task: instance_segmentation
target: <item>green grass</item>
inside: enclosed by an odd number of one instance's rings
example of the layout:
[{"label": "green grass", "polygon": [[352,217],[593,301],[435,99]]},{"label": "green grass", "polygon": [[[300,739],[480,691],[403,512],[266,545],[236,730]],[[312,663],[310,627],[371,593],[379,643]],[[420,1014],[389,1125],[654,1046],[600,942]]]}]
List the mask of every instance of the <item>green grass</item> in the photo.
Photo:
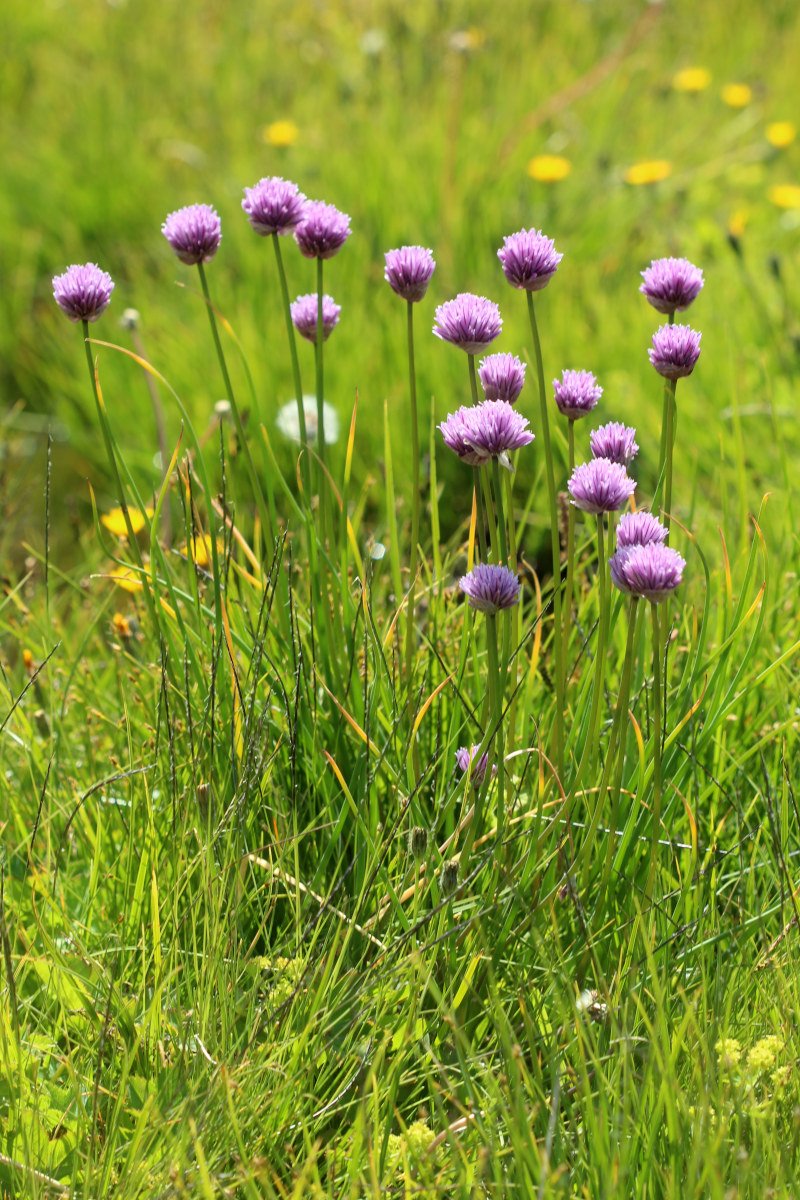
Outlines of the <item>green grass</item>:
[{"label": "green grass", "polygon": [[[797,1175],[797,907],[798,541],[792,492],[797,455],[797,213],[770,204],[769,186],[799,181],[800,145],[770,149],[765,124],[793,116],[795,5],[650,6],[621,3],[315,5],[24,4],[9,0],[0,19],[7,51],[0,98],[16,118],[0,128],[0,377],[4,394],[0,746],[5,797],[0,813],[0,1194],[24,1198],[486,1196],[789,1197]],[[662,393],[645,356],[655,317],[637,294],[638,270],[659,253],[684,253],[704,266],[707,284],[689,319],[704,332],[700,367],[679,389],[674,502],[688,577],[668,616],[664,806],[653,903],[646,887],[651,832],[652,672],[646,622],[639,627],[620,813],[612,835],[604,813],[592,853],[576,863],[598,780],[580,797],[571,833],[545,758],[553,716],[548,513],[540,444],[520,459],[514,491],[525,578],[508,822],[499,846],[491,807],[454,892],[443,885],[468,797],[451,772],[455,747],[479,740],[485,716],[486,647],[452,587],[466,560],[470,474],[436,445],[436,487],[423,486],[423,561],[412,703],[403,684],[405,615],[393,624],[407,572],[411,473],[403,308],[382,281],[382,250],[406,240],[434,246],[439,270],[417,316],[418,395],[426,423],[469,401],[463,357],[427,335],[435,302],[472,288],[500,302],[506,325],[498,347],[530,355],[524,298],[504,285],[495,254],[505,232],[541,223],[566,255],[539,307],[548,379],[568,365],[594,369],[604,385],[603,416],[637,425],[643,499],[655,488]],[[350,212],[355,235],[325,272],[343,319],[326,347],[326,383],[344,431],[330,464],[351,516],[352,539],[337,535],[330,627],[322,620],[301,526],[263,451],[262,421],[285,479],[294,479],[293,453],[273,424],[293,388],[271,249],[250,232],[239,207],[242,186],[276,170]],[[179,472],[164,491],[146,374],[125,354],[99,349],[100,382],[129,497],[163,502],[140,538],[150,590],[124,593],[107,578],[115,560],[135,561],[97,518],[116,501],[79,338],[51,303],[50,275],[92,257],[118,280],[113,304],[92,335],[132,348],[115,319],[129,305],[140,309],[145,355],[170,385],[158,384]],[[219,207],[225,239],[207,274],[214,299],[237,332],[255,389],[228,335],[224,340],[255,463],[289,531],[275,559],[259,534],[246,456],[212,411],[223,390],[197,279],[173,260],[158,228],[167,210],[202,198]],[[581,601],[571,647],[569,754],[578,752],[589,723],[591,634],[597,616],[590,525],[578,521]],[[627,632],[620,604],[613,610],[600,750],[606,747]],[[220,572],[190,566],[179,549],[199,520],[220,530]],[[570,157],[573,173],[552,189],[527,179],[527,159],[547,149]],[[632,161],[658,156],[674,162],[674,175],[656,188],[629,188],[621,174]],[[682,65],[708,66],[714,84],[698,97],[673,93],[671,75]],[[298,143],[280,152],[263,144],[262,126],[284,116],[297,121]],[[718,98],[725,81],[752,83],[754,102],[737,114]],[[314,267],[286,249],[291,291],[312,290]],[[533,366],[521,403],[537,429]],[[452,33],[476,26],[473,50],[454,49]],[[408,851],[415,826],[431,835],[420,859]],[[748,220],[735,249],[726,231],[738,212]],[[346,438],[356,393],[358,406],[350,474]],[[377,28],[386,40],[376,57],[361,40]],[[313,356],[302,345],[304,384],[312,392]],[[565,438],[555,432],[562,485]]]}]

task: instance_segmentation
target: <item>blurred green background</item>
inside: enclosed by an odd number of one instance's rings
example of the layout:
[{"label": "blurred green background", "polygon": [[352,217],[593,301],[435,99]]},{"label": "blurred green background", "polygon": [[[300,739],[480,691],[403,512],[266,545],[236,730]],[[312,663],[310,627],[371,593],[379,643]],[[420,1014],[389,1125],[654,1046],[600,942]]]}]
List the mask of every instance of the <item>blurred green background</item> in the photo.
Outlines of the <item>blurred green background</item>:
[{"label": "blurred green background", "polygon": [[[165,213],[187,202],[213,202],[222,216],[224,238],[209,274],[213,295],[245,346],[259,395],[258,419],[269,424],[293,391],[271,248],[250,231],[240,207],[242,188],[265,174],[280,173],[351,214],[354,236],[327,269],[326,287],[343,306],[342,321],[327,347],[328,394],[346,423],[359,389],[356,478],[374,480],[368,499],[381,535],[382,403],[388,398],[398,480],[409,477],[403,313],[382,278],[382,251],[405,241],[431,245],[440,264],[418,318],[418,365],[423,402],[433,396],[437,418],[468,399],[465,358],[429,335],[435,304],[461,290],[476,290],[500,302],[506,325],[496,350],[527,350],[524,298],[506,287],[495,254],[504,235],[526,224],[545,228],[566,256],[540,307],[548,376],[567,366],[593,369],[605,388],[602,418],[628,420],[640,430],[639,478],[647,491],[655,466],[662,394],[645,355],[656,317],[638,294],[639,272],[655,255],[685,254],[704,267],[707,284],[690,320],[703,331],[703,359],[693,379],[679,388],[677,513],[703,531],[757,506],[763,491],[785,488],[796,451],[800,208],[800,142],[794,135],[800,7],[792,2],[644,3],[640,0],[505,0],[495,5],[408,0],[322,2],[125,0],[5,0],[0,18],[3,46],[0,142],[0,370],[5,428],[2,479],[5,544],[41,540],[40,504],[47,428],[53,430],[54,510],[65,543],[86,524],[89,477],[104,505],[112,502],[77,330],[65,322],[52,301],[50,277],[73,261],[95,260],[112,273],[118,288],[95,336],[131,344],[117,322],[127,305],[139,309],[147,354],[205,428],[222,390],[194,273],[176,262],[159,232]],[[145,490],[158,484],[153,416],[143,374],[119,356],[103,353],[100,371],[112,421]],[[285,245],[291,292],[314,290],[313,266]],[[665,160],[667,177],[653,185],[628,182],[631,165]],[[532,158],[555,155],[567,177],[551,183],[530,177]],[[306,390],[314,390],[311,351],[302,345]],[[463,480],[458,463],[442,459],[445,483]],[[291,448],[274,435],[283,468],[292,472]],[[531,376],[522,404],[536,424]],[[169,410],[170,439],[178,435],[178,416]]]}]

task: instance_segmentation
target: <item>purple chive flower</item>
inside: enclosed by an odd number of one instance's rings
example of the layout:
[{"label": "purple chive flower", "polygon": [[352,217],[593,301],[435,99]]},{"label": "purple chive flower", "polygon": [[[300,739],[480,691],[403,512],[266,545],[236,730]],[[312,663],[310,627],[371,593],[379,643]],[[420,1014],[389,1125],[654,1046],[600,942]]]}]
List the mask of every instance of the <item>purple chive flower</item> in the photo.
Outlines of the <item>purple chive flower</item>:
[{"label": "purple chive flower", "polygon": [[303,218],[294,235],[301,252],[306,258],[329,259],[336,254],[351,234],[350,217],[333,206],[321,201],[308,201],[305,206]]},{"label": "purple chive flower", "polygon": [[408,302],[419,302],[424,298],[436,265],[431,250],[420,246],[406,246],[385,252],[385,266],[384,277],[394,292]]},{"label": "purple chive flower", "polygon": [[497,457],[504,466],[511,468],[507,456],[509,452],[521,448],[534,440],[534,436],[528,429],[528,419],[517,412],[506,401],[491,401],[487,400],[474,407],[463,407],[451,414],[439,427],[446,445],[469,465],[480,466]]},{"label": "purple chive flower", "polygon": [[533,229],[523,229],[503,239],[503,247],[497,252],[506,278],[513,287],[530,291],[537,291],[542,289],[549,283],[564,255],[555,250],[554,242],[540,231]]},{"label": "purple chive flower", "polygon": [[572,420],[576,420],[587,415],[594,409],[603,393],[603,388],[599,386],[593,373],[581,370],[563,370],[561,380],[553,380],[553,385],[556,404],[562,414]]},{"label": "purple chive flower", "polygon": [[184,207],[169,214],[162,225],[162,233],[176,254],[180,261],[188,265],[194,265],[209,261],[215,255],[221,240],[221,221],[214,208],[206,204],[197,204]]},{"label": "purple chive flower", "polygon": [[616,541],[617,549],[627,549],[637,545],[644,545],[652,543],[663,543],[667,536],[668,530],[655,515],[645,509],[623,514],[619,521],[617,528]]},{"label": "purple chive flower", "polygon": [[518,398],[525,382],[526,366],[516,355],[508,353],[497,353],[488,356],[481,361],[478,373],[486,399],[504,401],[512,405]]},{"label": "purple chive flower", "polygon": [[624,466],[603,458],[597,458],[576,467],[568,482],[568,489],[575,506],[583,511],[596,514],[618,510],[633,493],[636,486],[635,481],[629,477]]},{"label": "purple chive flower", "polygon": [[253,230],[257,233],[264,236],[272,234],[285,235],[294,231],[302,223],[307,199],[295,184],[280,177],[264,177],[253,186],[244,189],[243,209]]},{"label": "purple chive flower", "polygon": [[666,324],[658,328],[652,337],[652,346],[648,352],[651,364],[659,374],[668,379],[673,380],[690,375],[695,367],[700,354],[701,334],[687,326]]},{"label": "purple chive flower", "polygon": [[[480,790],[485,778],[488,765],[488,751],[477,758],[481,745],[474,745],[470,748],[466,747],[458,748],[455,755],[457,768],[463,776],[471,769],[471,783],[476,791]],[[492,776],[496,774],[497,768],[492,766]]]},{"label": "purple chive flower", "polygon": [[619,549],[609,560],[612,581],[621,591],[656,602],[663,600],[681,584],[686,562],[677,551],[658,542]]},{"label": "purple chive flower", "polygon": [[490,564],[478,564],[470,573],[460,579],[460,587],[467,597],[470,606],[488,615],[494,616],[500,610],[512,607],[518,602],[520,587],[516,574],[505,566]]},{"label": "purple chive flower", "polygon": [[635,429],[618,422],[610,422],[597,428],[590,433],[590,444],[591,452],[594,458],[606,458],[613,462],[626,466],[635,458],[639,451],[639,447],[635,439],[636,433]]},{"label": "purple chive flower", "polygon": [[87,263],[82,265],[74,264],[68,267],[64,273],[54,276],[52,281],[53,293],[56,302],[69,319],[74,322],[86,321],[93,322],[99,318],[108,306],[115,285],[110,275],[94,263]]},{"label": "purple chive flower", "polygon": [[643,281],[639,289],[653,307],[658,311],[665,314],[684,310],[690,306],[704,286],[703,272],[688,260],[683,258],[666,257],[652,261],[649,267],[641,273]]},{"label": "purple chive flower", "polygon": [[[290,306],[292,322],[300,335],[312,343],[316,343],[317,335],[318,307],[318,292],[299,296]],[[331,296],[324,294],[322,306],[323,328],[323,341],[326,341],[339,321],[341,306],[335,303]]]},{"label": "purple chive flower", "polygon": [[529,422],[507,402],[500,400],[485,400],[472,409],[467,410],[467,440],[485,462],[492,458],[497,458],[510,469],[506,454],[530,444],[535,438],[528,428]]},{"label": "purple chive flower", "polygon": [[470,438],[471,429],[468,416],[473,410],[467,407],[461,407],[445,419],[438,427],[442,435],[445,445],[467,464],[473,466],[481,466],[486,460],[472,446]]},{"label": "purple chive flower", "polygon": [[491,344],[501,332],[502,322],[498,306],[488,299],[469,293],[460,293],[453,299],[437,307],[435,313],[434,335],[458,347],[469,354],[478,354]]}]

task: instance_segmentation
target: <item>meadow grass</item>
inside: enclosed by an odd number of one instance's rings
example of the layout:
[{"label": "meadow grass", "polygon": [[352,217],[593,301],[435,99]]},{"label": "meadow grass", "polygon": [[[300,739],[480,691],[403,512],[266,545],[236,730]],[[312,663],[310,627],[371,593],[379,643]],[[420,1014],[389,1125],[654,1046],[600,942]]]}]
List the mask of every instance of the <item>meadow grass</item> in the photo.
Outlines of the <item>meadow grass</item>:
[{"label": "meadow grass", "polygon": [[[710,5],[699,22],[693,5],[505,4],[491,11],[424,4],[252,6],[121,4],[31,6],[10,0],[1,19],[12,48],[0,85],[19,122],[3,128],[1,334],[4,416],[2,889],[0,893],[0,1187],[9,1197],[570,1196],[710,1197],[792,1195],[797,1172],[797,922],[797,549],[792,466],[798,461],[796,219],[768,200],[769,187],[797,179],[798,144],[778,152],[763,135],[767,122],[792,116],[794,6]],[[443,451],[432,424],[470,398],[462,356],[428,336],[435,303],[471,288],[500,302],[506,325],[497,347],[530,358],[522,405],[536,432],[535,370],[524,298],[506,287],[494,254],[505,233],[534,222],[553,236],[566,258],[539,309],[547,379],[574,365],[594,369],[605,388],[601,416],[637,426],[641,497],[656,488],[662,389],[645,356],[655,316],[637,293],[638,271],[659,253],[686,253],[707,275],[690,321],[704,332],[701,366],[679,386],[673,536],[689,566],[665,628],[663,798],[660,828],[652,822],[654,668],[644,613],[630,636],[635,653],[618,803],[595,808],[628,636],[622,597],[612,598],[597,769],[577,796],[566,798],[547,758],[555,711],[549,518],[541,442],[520,454],[513,493],[524,594],[506,703],[506,807],[498,830],[492,792],[457,869],[472,793],[453,772],[454,752],[490,730],[488,643],[453,586],[476,552],[469,471]],[[325,350],[326,389],[344,433],[329,455],[331,536],[311,539],[294,448],[274,427],[294,388],[272,249],[251,233],[239,207],[242,187],[275,170],[350,212],[355,233],[324,277],[343,314]],[[405,311],[382,281],[383,250],[406,241],[434,246],[439,268],[415,316],[418,395],[425,453],[412,678],[404,665],[412,498]],[[199,279],[172,257],[158,230],[169,209],[202,199],[218,206],[225,235],[207,275],[243,426],[214,416],[224,389]],[[565,756],[574,763],[590,729],[597,598],[592,524],[580,518]],[[105,452],[80,337],[51,303],[51,274],[94,257],[118,280],[112,306],[90,333],[118,482]],[[529,180],[525,164],[544,150],[569,157],[573,171],[555,186]],[[120,491],[147,515],[133,542],[103,524]],[[625,167],[655,157],[673,161],[673,175],[653,188],[626,185]],[[708,66],[713,86],[697,95],[675,93],[670,80],[683,65]],[[297,122],[298,142],[285,150],[265,145],[261,128],[280,117]],[[291,295],[314,289],[313,265],[285,251]],[[728,80],[753,84],[753,103],[733,111],[718,96]],[[140,310],[139,344],[116,322],[128,304]],[[567,448],[563,427],[554,422],[554,455],[563,488]],[[312,392],[313,351],[300,345],[303,379]],[[161,459],[151,388],[165,412]],[[118,565],[132,573],[124,590],[109,577]]]}]

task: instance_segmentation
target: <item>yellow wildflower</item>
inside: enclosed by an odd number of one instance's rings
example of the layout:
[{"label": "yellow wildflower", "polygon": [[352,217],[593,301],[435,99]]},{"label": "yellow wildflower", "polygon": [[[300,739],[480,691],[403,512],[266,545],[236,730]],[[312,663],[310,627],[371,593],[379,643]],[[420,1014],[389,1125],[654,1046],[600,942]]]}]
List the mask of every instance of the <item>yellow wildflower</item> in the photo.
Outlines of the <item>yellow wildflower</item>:
[{"label": "yellow wildflower", "polygon": [[116,566],[110,573],[111,579],[121,588],[126,591],[133,593],[143,590],[143,584],[137,572],[132,567]]},{"label": "yellow wildflower", "polygon": [[737,83],[731,83],[723,86],[721,90],[721,97],[724,103],[730,107],[736,109],[740,109],[745,107],[752,101],[752,90],[749,85]]},{"label": "yellow wildflower", "polygon": [[731,1038],[723,1038],[717,1042],[715,1048],[718,1058],[720,1068],[724,1070],[730,1070],[737,1065],[741,1057],[741,1045],[738,1040]]},{"label": "yellow wildflower", "polygon": [[263,129],[263,140],[272,147],[285,148],[291,146],[298,140],[299,130],[297,126],[292,120],[283,119],[267,124]]},{"label": "yellow wildflower", "polygon": [[672,84],[674,90],[686,93],[698,93],[707,89],[711,81],[711,74],[707,69],[699,67],[690,67],[681,70],[673,77]]},{"label": "yellow wildflower", "polygon": [[572,163],[566,158],[561,156],[544,154],[533,157],[528,163],[527,170],[529,177],[539,182],[551,183],[563,180],[571,173]]},{"label": "yellow wildflower", "polygon": [[[122,508],[116,506],[107,513],[101,515],[101,522],[112,535],[118,538],[127,538],[127,526]],[[137,534],[145,527],[146,517],[153,516],[153,510],[149,508],[145,510],[147,516],[140,510],[129,506],[128,513],[133,533]]]},{"label": "yellow wildflower", "polygon": [[[207,566],[211,562],[212,556],[211,539],[208,534],[192,537],[191,557],[196,566],[203,567]],[[218,554],[224,552],[224,545],[218,538],[217,543]],[[181,549],[181,553],[189,557],[188,552],[188,548],[185,544]]]},{"label": "yellow wildflower", "polygon": [[795,125],[791,122],[787,121],[780,121],[769,124],[766,129],[765,134],[767,140],[774,148],[783,149],[787,147],[795,140],[797,132]]},{"label": "yellow wildflower", "polygon": [[769,190],[768,195],[771,202],[777,207],[785,209],[800,209],[800,185],[787,183],[773,186]]},{"label": "yellow wildflower", "polygon": [[772,1074],[772,1082],[775,1087],[780,1090],[786,1087],[791,1079],[792,1069],[791,1065],[785,1065],[776,1068]]},{"label": "yellow wildflower", "polygon": [[112,627],[116,635],[125,641],[129,641],[133,635],[133,630],[131,622],[125,615],[120,612],[115,612],[112,618]]},{"label": "yellow wildflower", "polygon": [[745,209],[738,209],[731,214],[728,221],[727,230],[730,236],[736,238],[741,238],[744,234],[749,218],[749,212]]},{"label": "yellow wildflower", "polygon": [[771,1070],[775,1065],[778,1053],[783,1049],[783,1044],[780,1038],[771,1035],[761,1039],[754,1044],[747,1055],[747,1066],[752,1072],[757,1073]]},{"label": "yellow wildflower", "polygon": [[33,675],[35,673],[36,665],[32,652],[28,648],[24,648],[22,652],[22,659],[25,669],[29,675]]},{"label": "yellow wildflower", "polygon": [[649,185],[660,182],[668,178],[672,173],[672,163],[666,160],[647,160],[634,164],[625,170],[624,177],[626,183],[635,186]]}]

